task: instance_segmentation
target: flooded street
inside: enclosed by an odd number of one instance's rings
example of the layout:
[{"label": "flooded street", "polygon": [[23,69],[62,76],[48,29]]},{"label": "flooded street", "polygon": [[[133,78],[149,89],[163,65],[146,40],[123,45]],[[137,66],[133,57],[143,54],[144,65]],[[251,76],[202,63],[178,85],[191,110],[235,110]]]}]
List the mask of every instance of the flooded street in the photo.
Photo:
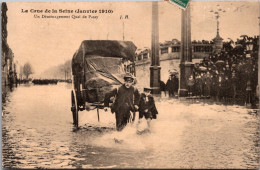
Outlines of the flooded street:
[{"label": "flooded street", "polygon": [[[89,112],[85,111],[79,112],[80,121],[78,130],[74,129],[72,123],[72,115],[70,111],[70,85],[63,83],[56,85],[36,86],[32,85],[20,86],[9,94],[7,103],[4,108],[4,112],[2,120],[3,148],[3,166],[11,168],[158,168],[162,167],[167,168],[257,168],[259,164],[259,118],[253,111],[240,106],[228,106],[212,104],[204,104],[198,101],[181,101],[177,99],[160,98],[156,98],[159,112],[158,119],[152,121],[152,132],[140,135],[136,133],[136,128],[141,129],[146,127],[146,122],[143,120],[139,125],[131,124],[122,132],[115,132],[115,120],[114,115],[109,112],[100,111],[100,123],[97,119],[97,114],[95,110]],[[113,138],[123,140],[123,143],[115,143]]]},{"label": "flooded street", "polygon": [[[151,133],[135,133],[144,129],[147,125],[144,119],[139,123],[130,124],[121,132],[115,131],[115,115],[100,109],[100,122],[98,122],[96,110],[79,112],[79,129],[75,129],[72,124],[71,101],[70,96],[71,84],[59,83],[57,85],[21,85],[8,95],[4,107],[2,119],[3,167],[8,168],[119,168],[245,168],[259,168],[259,117],[255,110],[249,109],[243,106],[218,104],[207,100],[189,100],[168,98],[164,96],[155,98],[159,114],[157,119],[152,121]],[[139,81],[139,87],[146,84]],[[169,70],[161,70],[166,73]],[[121,141],[115,143],[115,139]]]}]

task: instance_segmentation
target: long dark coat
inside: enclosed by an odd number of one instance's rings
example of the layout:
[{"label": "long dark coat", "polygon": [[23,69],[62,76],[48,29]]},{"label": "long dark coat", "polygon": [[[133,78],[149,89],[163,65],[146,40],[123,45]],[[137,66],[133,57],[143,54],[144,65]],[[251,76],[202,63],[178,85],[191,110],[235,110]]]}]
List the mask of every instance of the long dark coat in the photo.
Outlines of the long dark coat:
[{"label": "long dark coat", "polygon": [[166,84],[166,89],[169,93],[169,96],[174,96],[174,83],[173,78],[169,78]]},{"label": "long dark coat", "polygon": [[130,111],[135,112],[134,105],[139,105],[140,95],[137,89],[135,89],[132,85],[130,88],[126,88],[124,84],[117,89],[117,88],[114,89],[110,92],[105,94],[104,105],[105,107],[109,107],[110,98],[114,96],[115,97],[115,101],[113,104],[111,108],[112,113],[115,112],[117,130],[122,130],[124,126],[128,123],[130,116]]},{"label": "long dark coat", "polygon": [[[144,115],[146,119],[150,118],[152,119],[156,119],[157,117],[158,112],[156,106],[155,107],[155,102],[153,96],[151,95],[146,96],[144,93],[141,93],[139,108],[139,118],[142,118]],[[148,97],[148,101],[146,101],[146,97]],[[146,108],[149,111],[145,112]]]}]

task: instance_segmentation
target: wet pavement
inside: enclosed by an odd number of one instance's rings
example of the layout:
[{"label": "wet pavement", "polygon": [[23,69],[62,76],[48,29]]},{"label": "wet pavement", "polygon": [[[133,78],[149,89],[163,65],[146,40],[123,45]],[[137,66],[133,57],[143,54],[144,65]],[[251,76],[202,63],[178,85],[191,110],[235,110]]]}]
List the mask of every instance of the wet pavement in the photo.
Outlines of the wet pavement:
[{"label": "wet pavement", "polygon": [[[79,129],[75,129],[72,124],[71,101],[70,96],[71,84],[59,83],[56,85],[21,85],[8,95],[3,105],[2,128],[2,165],[6,168],[79,168],[195,168],[244,168],[255,169],[259,167],[259,112],[244,106],[234,105],[226,105],[205,99],[184,99],[168,98],[167,96],[155,97],[157,108],[159,112],[158,118],[151,121],[151,133],[145,133],[146,121],[142,119],[139,125],[135,122],[130,124],[121,132],[115,131],[115,115],[100,109],[100,122],[98,122],[96,110],[79,112]],[[144,75],[140,79],[148,78],[147,74],[148,66],[139,69],[139,75]],[[174,65],[174,63],[164,62],[161,67],[164,76],[168,70],[162,68],[170,68],[167,64]],[[144,87],[148,81],[138,82],[137,86]]]},{"label": "wet pavement", "polygon": [[[151,133],[135,133],[146,128],[146,123],[144,119],[137,127],[137,122],[130,124],[121,132],[115,132],[115,116],[109,112],[100,111],[100,123],[97,119],[97,114],[95,110],[89,112],[85,111],[79,112],[79,129],[75,129],[72,124],[72,115],[70,111],[70,84],[61,83],[57,85],[21,85],[8,95],[8,99],[5,104],[2,118],[3,166],[7,168],[259,168],[259,117],[257,111],[236,105],[223,105],[205,101],[170,99],[166,97],[156,98],[156,102],[159,112],[158,119],[152,121],[152,128]],[[123,142],[115,142],[116,139]]]}]

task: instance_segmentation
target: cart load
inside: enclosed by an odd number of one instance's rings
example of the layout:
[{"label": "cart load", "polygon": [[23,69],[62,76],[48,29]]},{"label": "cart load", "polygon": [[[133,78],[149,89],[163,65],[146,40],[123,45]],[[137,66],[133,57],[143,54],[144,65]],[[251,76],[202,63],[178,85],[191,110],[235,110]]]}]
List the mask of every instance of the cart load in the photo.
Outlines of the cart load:
[{"label": "cart load", "polygon": [[72,61],[72,70],[74,85],[79,105],[84,105],[85,102],[92,103],[103,103],[105,94],[110,91],[115,87],[123,83],[123,77],[126,72],[134,72],[133,61],[134,63],[136,46],[132,42],[128,41],[122,41],[100,40],[87,40],[83,41],[79,48],[74,55]]}]

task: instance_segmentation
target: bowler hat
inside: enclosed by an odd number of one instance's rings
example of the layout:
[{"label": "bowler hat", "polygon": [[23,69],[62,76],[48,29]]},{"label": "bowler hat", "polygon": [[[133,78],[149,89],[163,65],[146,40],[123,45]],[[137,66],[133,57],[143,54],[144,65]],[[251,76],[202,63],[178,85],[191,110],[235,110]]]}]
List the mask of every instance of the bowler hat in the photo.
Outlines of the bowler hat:
[{"label": "bowler hat", "polygon": [[144,92],[151,92],[152,90],[152,88],[144,88]]},{"label": "bowler hat", "polygon": [[127,73],[124,75],[124,79],[125,81],[128,80],[132,80],[133,82],[134,78],[131,73]]}]

